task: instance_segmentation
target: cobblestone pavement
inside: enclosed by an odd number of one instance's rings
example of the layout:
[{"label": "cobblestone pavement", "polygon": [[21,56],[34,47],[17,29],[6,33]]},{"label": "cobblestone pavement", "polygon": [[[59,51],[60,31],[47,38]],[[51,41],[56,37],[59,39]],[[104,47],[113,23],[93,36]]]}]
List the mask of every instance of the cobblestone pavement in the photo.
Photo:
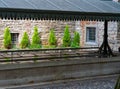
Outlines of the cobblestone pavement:
[{"label": "cobblestone pavement", "polygon": [[108,77],[110,78],[107,77],[105,78],[94,79],[86,80],[82,80],[84,81],[79,80],[71,82],[66,82],[62,83],[52,84],[40,86],[40,85],[33,86],[29,87],[31,86],[27,87],[13,88],[11,89],[114,89],[115,84],[117,79],[117,77]]}]

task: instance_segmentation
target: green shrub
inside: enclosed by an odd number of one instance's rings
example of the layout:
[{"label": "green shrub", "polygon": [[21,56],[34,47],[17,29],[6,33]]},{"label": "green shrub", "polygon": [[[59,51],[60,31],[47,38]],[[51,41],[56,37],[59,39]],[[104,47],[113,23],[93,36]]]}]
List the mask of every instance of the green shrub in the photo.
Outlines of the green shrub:
[{"label": "green shrub", "polygon": [[21,49],[15,45],[14,46],[13,44],[12,49]]},{"label": "green shrub", "polygon": [[5,28],[4,35],[4,40],[3,43],[4,41],[4,46],[6,49],[10,49],[11,47],[11,36],[9,28],[7,28],[9,27]]},{"label": "green shrub", "polygon": [[49,48],[52,48],[50,49],[55,48],[56,48],[56,45],[50,45]]},{"label": "green shrub", "polygon": [[34,28],[34,32],[32,36],[32,43],[30,44],[40,44],[40,39],[38,31],[38,27],[35,26]]},{"label": "green shrub", "polygon": [[29,47],[29,49],[40,49],[42,46],[39,44],[31,44]]},{"label": "green shrub", "polygon": [[67,24],[64,30],[64,35],[62,40],[63,42],[63,47],[70,47],[71,43],[71,38],[69,30],[69,26]]},{"label": "green shrub", "polygon": [[49,48],[49,45],[44,45],[41,47],[45,49]]},{"label": "green shrub", "polygon": [[117,81],[114,89],[120,89],[120,75]]},{"label": "green shrub", "polygon": [[80,36],[78,32],[74,32],[74,37],[71,44],[71,47],[79,47],[80,45]]},{"label": "green shrub", "polygon": [[51,29],[50,32],[49,36],[48,41],[50,47],[55,46],[57,46],[57,42],[56,37],[54,31],[54,29]]},{"label": "green shrub", "polygon": [[20,45],[21,48],[23,49],[29,47],[30,42],[29,41],[29,37],[27,33],[28,32],[24,32]]},{"label": "green shrub", "polygon": [[45,49],[51,49],[49,48],[53,49],[51,48],[56,48],[56,45],[45,45],[41,47]]},{"label": "green shrub", "polygon": [[32,41],[30,46],[30,50],[31,49],[41,48],[40,39],[38,31],[38,27],[35,26],[34,28],[34,32],[32,36]]},{"label": "green shrub", "polygon": [[8,62],[12,59],[9,58],[5,58],[6,62]]}]

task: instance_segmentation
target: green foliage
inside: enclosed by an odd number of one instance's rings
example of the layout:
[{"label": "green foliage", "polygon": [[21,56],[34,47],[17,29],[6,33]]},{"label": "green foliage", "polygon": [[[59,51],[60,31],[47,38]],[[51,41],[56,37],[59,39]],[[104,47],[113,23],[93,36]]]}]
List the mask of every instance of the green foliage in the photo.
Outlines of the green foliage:
[{"label": "green foliage", "polygon": [[116,84],[114,89],[120,89],[120,75],[119,77]]},{"label": "green foliage", "polygon": [[56,35],[55,37],[54,29],[50,30],[50,32],[48,40],[49,46],[56,46],[57,44]]},{"label": "green foliage", "polygon": [[64,30],[63,43],[63,47],[70,47],[71,43],[71,38],[69,30],[69,26],[67,24]]},{"label": "green foliage", "polygon": [[45,49],[49,48],[49,45],[44,45],[41,47]]},{"label": "green foliage", "polygon": [[40,44],[40,39],[38,31],[38,27],[35,26],[34,28],[34,32],[32,38],[32,44]]},{"label": "green foliage", "polygon": [[30,43],[29,41],[29,37],[27,33],[28,32],[24,32],[20,45],[21,48],[23,49],[28,47]]},{"label": "green foliage", "polygon": [[56,45],[46,45],[42,46],[42,48],[49,49],[56,48]]},{"label": "green foliage", "polygon": [[29,47],[29,49],[40,49],[42,46],[39,44],[31,44]]},{"label": "green foliage", "polygon": [[10,58],[5,58],[5,60],[7,64],[10,63],[11,58],[10,60]]},{"label": "green foliage", "polygon": [[6,49],[10,49],[11,47],[11,36],[9,28],[7,28],[9,27],[5,28],[4,35],[4,40],[3,43],[4,41],[4,46]]},{"label": "green foliage", "polygon": [[9,58],[5,58],[6,62],[8,62],[12,59]]},{"label": "green foliage", "polygon": [[80,36],[78,32],[74,32],[74,37],[71,44],[71,47],[79,47],[80,45],[79,46],[80,42]]},{"label": "green foliage", "polygon": [[54,49],[52,48],[56,48],[56,45],[50,45],[49,48]]},{"label": "green foliage", "polygon": [[31,44],[29,48],[32,49],[36,49],[41,48],[40,39],[38,31],[38,27],[35,26],[34,28],[34,32],[32,36],[32,40]]},{"label": "green foliage", "polygon": [[15,46],[17,45],[12,45],[12,49],[18,49],[19,51],[19,47]]}]

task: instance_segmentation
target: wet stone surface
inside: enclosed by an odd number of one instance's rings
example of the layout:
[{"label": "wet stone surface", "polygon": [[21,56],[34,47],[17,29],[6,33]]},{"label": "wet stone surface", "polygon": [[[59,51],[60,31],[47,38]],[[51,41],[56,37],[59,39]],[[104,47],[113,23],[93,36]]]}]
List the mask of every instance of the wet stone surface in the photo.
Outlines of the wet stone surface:
[{"label": "wet stone surface", "polygon": [[117,79],[117,77],[106,77],[104,78],[99,78],[86,80],[80,81],[80,80],[69,82],[60,83],[45,85],[41,85],[43,86],[39,85],[31,86],[27,87],[13,88],[16,89],[114,89],[115,84]]}]

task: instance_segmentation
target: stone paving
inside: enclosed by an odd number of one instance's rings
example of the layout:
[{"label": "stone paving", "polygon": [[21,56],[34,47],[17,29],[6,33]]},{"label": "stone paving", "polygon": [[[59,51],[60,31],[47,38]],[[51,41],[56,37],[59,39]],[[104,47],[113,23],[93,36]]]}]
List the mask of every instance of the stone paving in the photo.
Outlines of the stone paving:
[{"label": "stone paving", "polygon": [[115,84],[117,79],[117,77],[113,76],[115,77],[111,77],[99,78],[87,80],[82,80],[84,81],[79,80],[70,82],[53,84],[45,85],[41,85],[43,86],[38,85],[32,86],[24,87],[10,88],[13,89],[114,89]]}]

